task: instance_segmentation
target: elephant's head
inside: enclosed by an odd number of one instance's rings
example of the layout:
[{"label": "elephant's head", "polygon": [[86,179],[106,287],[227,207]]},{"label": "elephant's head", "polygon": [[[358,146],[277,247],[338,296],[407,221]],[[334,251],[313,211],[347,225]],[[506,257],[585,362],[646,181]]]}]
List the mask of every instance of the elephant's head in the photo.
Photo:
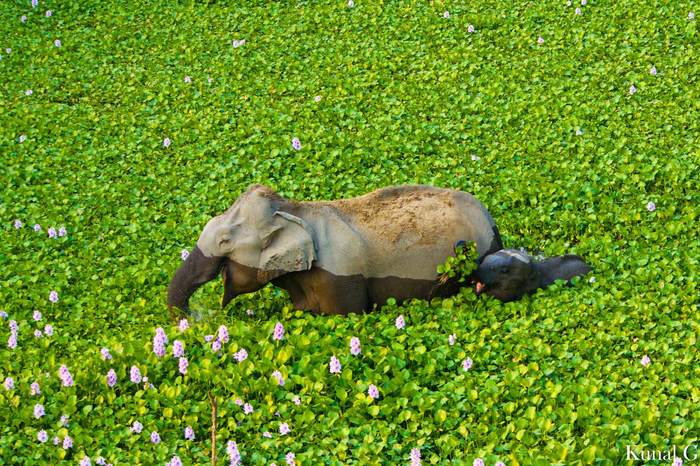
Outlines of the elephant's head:
[{"label": "elephant's head", "polygon": [[574,277],[588,273],[592,269],[579,256],[573,255],[556,256],[539,261],[535,261],[532,257],[518,250],[512,249],[504,249],[485,256],[474,273],[473,278],[476,283],[476,294],[486,293],[504,302],[516,300],[540,288],[545,288],[558,279],[569,280]]},{"label": "elephant's head", "polygon": [[288,272],[308,270],[316,257],[312,230],[303,219],[280,209],[289,207],[290,203],[267,187],[260,185],[253,185],[223,214],[211,219],[204,228],[193,250],[175,274],[168,288],[168,305],[187,311],[190,297],[200,286],[213,279],[221,272],[224,283],[224,294],[221,307],[226,307],[232,298],[240,294],[256,291],[273,279]]}]

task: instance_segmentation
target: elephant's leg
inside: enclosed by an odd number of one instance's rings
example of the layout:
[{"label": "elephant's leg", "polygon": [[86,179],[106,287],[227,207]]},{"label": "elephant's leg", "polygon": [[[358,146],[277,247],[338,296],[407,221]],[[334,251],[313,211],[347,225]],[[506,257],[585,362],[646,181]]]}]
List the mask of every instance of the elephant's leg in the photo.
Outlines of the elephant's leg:
[{"label": "elephant's leg", "polygon": [[371,305],[368,301],[366,281],[361,275],[339,276],[313,266],[311,270],[290,273],[273,280],[273,284],[282,287],[288,291],[296,308],[323,314],[346,314],[350,312],[360,313],[367,311]]}]

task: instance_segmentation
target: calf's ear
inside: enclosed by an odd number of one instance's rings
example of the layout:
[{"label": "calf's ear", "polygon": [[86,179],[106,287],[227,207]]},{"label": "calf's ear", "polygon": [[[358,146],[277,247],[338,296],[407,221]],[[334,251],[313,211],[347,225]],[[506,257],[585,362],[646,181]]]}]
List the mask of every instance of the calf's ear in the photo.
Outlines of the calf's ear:
[{"label": "calf's ear", "polygon": [[576,255],[565,255],[548,258],[534,264],[540,287],[545,287],[557,280],[570,280],[574,277],[584,275],[591,271],[591,267],[580,257]]}]

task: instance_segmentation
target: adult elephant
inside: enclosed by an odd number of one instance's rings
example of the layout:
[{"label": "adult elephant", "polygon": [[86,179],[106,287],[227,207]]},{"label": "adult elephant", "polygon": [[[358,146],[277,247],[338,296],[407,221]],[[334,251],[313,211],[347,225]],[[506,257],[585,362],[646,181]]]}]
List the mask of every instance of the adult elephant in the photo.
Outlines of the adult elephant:
[{"label": "adult elephant", "polygon": [[474,242],[480,259],[503,248],[498,231],[489,213],[474,196],[460,191],[419,185],[387,187],[356,198],[332,201],[300,202],[288,200],[263,185],[251,185],[227,211],[208,222],[191,253],[173,277],[168,290],[168,304],[187,311],[190,297],[203,284],[222,274],[224,283],[223,308],[238,294],[256,291],[270,282],[288,291],[296,308],[326,314],[342,314],[367,311],[384,304],[390,296],[402,301],[412,298],[429,299],[434,296],[447,296],[458,291],[458,284],[439,284],[436,270],[453,252],[454,245],[461,240]]}]

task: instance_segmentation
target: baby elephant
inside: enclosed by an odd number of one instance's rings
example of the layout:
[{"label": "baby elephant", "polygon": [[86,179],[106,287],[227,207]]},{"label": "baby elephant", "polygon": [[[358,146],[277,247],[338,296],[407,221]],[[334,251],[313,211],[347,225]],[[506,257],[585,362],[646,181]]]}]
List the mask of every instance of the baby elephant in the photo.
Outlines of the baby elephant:
[{"label": "baby elephant", "polygon": [[588,273],[592,269],[577,255],[567,255],[548,258],[541,261],[536,261],[526,254],[518,250],[512,249],[503,249],[485,257],[475,272],[472,277],[476,284],[476,294],[486,293],[504,302],[516,300],[527,294],[548,286],[558,279],[565,280]]}]

